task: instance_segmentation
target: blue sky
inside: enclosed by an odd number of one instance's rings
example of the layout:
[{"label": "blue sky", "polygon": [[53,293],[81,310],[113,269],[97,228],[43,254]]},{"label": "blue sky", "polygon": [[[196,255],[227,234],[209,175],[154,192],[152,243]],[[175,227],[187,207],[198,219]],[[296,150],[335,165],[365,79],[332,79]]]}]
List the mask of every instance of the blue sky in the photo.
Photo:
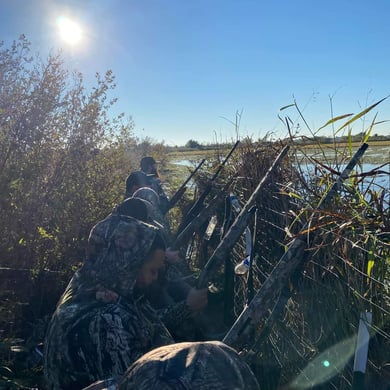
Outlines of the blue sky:
[{"label": "blue sky", "polygon": [[[333,116],[349,113],[357,113],[367,106],[390,94],[389,71],[390,53],[389,36],[390,0],[329,0],[325,1],[295,0],[264,1],[258,0],[103,0],[56,1],[42,0],[0,0],[0,38],[9,44],[23,33],[31,41],[33,49],[45,57],[47,53],[62,48],[68,68],[82,72],[88,85],[92,85],[95,73],[112,69],[116,77],[117,86],[112,95],[119,99],[112,112],[131,115],[135,123],[135,134],[140,137],[148,137],[174,145],[181,145],[191,139],[201,142],[227,141],[236,137],[236,131],[233,125],[237,112],[242,112],[239,131],[240,136],[263,137],[270,132],[273,138],[285,137],[288,133],[277,115],[300,121],[296,111],[292,109],[279,112],[280,108],[296,100],[313,131],[320,127],[331,118],[330,96],[332,96]],[[78,46],[68,46],[59,36],[55,19],[64,14],[78,23],[83,31],[83,37]],[[378,120],[390,120],[390,98],[377,107]],[[359,121],[353,128],[353,134],[363,131],[373,117],[368,117],[366,122]],[[376,127],[375,133],[390,134],[390,123]],[[330,135],[333,130],[326,128],[318,134]],[[303,125],[300,134],[309,134]]]}]

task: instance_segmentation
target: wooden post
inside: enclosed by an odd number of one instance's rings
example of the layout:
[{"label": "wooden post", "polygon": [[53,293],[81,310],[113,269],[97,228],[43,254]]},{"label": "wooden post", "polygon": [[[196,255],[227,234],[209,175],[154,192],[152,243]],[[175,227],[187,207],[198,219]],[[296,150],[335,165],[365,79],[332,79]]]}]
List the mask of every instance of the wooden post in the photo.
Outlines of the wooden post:
[{"label": "wooden post", "polygon": [[368,348],[370,336],[369,331],[369,327],[371,326],[372,318],[372,312],[364,312],[360,314],[359,327],[357,337],[357,341],[355,353],[354,366],[353,381],[352,386],[352,390],[364,390],[365,388],[364,380],[368,353]]}]

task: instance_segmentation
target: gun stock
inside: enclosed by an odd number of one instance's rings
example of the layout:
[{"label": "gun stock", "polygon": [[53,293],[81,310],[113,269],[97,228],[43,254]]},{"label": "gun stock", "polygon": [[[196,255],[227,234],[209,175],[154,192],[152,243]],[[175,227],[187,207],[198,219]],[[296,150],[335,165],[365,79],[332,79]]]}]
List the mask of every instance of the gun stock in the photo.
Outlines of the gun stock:
[{"label": "gun stock", "polygon": [[300,263],[304,257],[302,255],[310,243],[310,227],[319,215],[318,211],[331,201],[341,187],[342,183],[348,176],[366,150],[369,145],[363,144],[355,154],[340,176],[327,193],[323,196],[308,222],[306,223],[297,236],[291,243],[288,249],[281,258],[267,279],[256,294],[250,303],[242,312],[223,340],[223,342],[238,349],[243,345],[253,329],[262,319],[266,319],[275,303],[276,298],[280,293],[285,284],[292,273]]},{"label": "gun stock", "polygon": [[201,227],[214,212],[216,208],[226,194],[234,179],[230,179],[225,185],[223,189],[217,193],[217,194],[210,202],[207,206],[203,208],[200,212],[180,233],[176,238],[171,246],[172,250],[178,250],[185,245],[190,238],[194,232],[198,231]]}]

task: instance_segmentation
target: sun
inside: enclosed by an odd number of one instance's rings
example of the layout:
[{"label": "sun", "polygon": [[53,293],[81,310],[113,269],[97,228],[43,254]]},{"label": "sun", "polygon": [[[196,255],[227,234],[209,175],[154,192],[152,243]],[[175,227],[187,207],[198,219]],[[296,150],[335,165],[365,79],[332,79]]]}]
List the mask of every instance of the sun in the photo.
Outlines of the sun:
[{"label": "sun", "polygon": [[71,45],[76,45],[81,41],[82,37],[82,31],[79,25],[65,16],[62,16],[57,19],[57,26],[58,26],[61,38],[67,43]]}]

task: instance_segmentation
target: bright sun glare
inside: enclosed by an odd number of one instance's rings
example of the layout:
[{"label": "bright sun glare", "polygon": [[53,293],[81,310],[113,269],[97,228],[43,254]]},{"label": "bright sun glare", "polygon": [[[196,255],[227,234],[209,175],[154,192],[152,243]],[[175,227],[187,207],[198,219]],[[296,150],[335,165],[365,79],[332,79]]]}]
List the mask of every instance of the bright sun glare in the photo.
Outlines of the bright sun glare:
[{"label": "bright sun glare", "polygon": [[75,45],[79,43],[82,37],[82,31],[78,24],[74,22],[68,18],[63,16],[62,16],[57,19],[57,24],[59,28],[59,31],[62,38],[65,42],[71,45]]}]

